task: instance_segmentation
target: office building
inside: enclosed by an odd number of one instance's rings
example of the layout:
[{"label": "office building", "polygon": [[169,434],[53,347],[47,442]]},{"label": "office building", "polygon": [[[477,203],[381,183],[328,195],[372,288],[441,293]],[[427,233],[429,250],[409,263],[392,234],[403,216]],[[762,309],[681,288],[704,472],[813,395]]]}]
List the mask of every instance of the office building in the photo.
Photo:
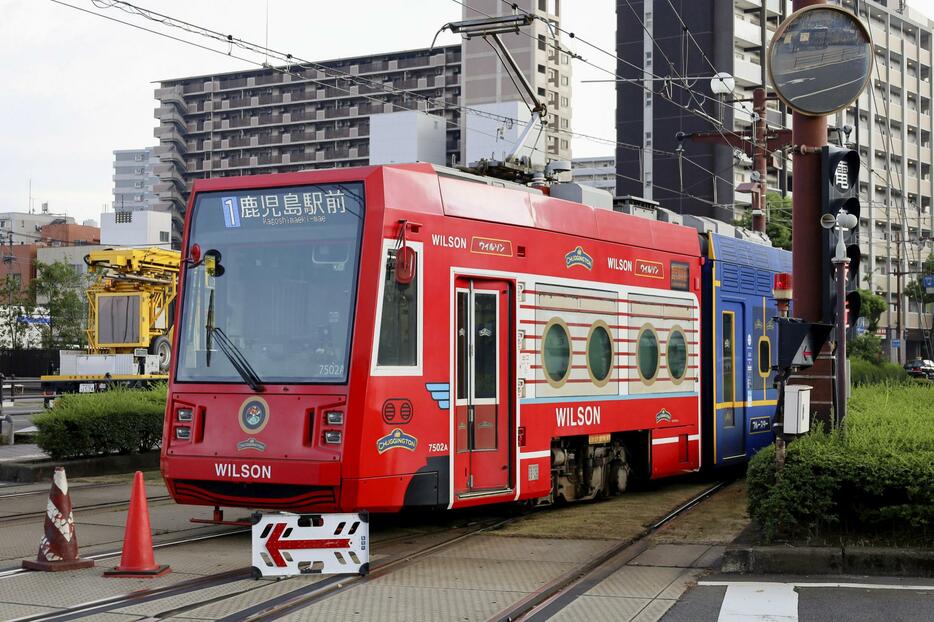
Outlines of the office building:
[{"label": "office building", "polygon": [[130,247],[137,248],[150,246],[171,249],[172,218],[170,213],[164,211],[148,210],[138,210],[134,211],[126,211],[108,212],[101,214],[100,242],[105,247]]},{"label": "office building", "polygon": [[[729,147],[690,139],[683,142],[683,158],[678,158],[676,132],[703,132],[713,136],[751,129],[751,100],[753,89],[765,83],[764,51],[779,23],[791,12],[791,3],[772,0],[635,1],[617,0],[619,75],[630,80],[617,86],[617,140],[636,148],[617,148],[617,195],[642,195],[677,213],[701,215],[731,222],[748,209],[751,195],[734,191],[740,183],[751,181],[752,162]],[[853,126],[848,142],[859,147],[863,163],[860,183],[863,208],[860,227],[861,283],[888,298],[890,308],[882,317],[880,333],[888,348],[903,330],[902,348],[890,350],[898,360],[931,353],[924,347],[924,332],[932,327],[930,313],[926,317],[917,303],[905,300],[900,323],[896,273],[916,270],[930,251],[932,196],[931,164],[934,160],[934,144],[931,140],[932,63],[931,38],[934,22],[896,0],[885,1],[860,0],[859,13],[871,31],[877,59],[871,89],[867,89],[855,106],[828,118],[829,127]],[[768,163],[767,184],[769,191],[791,192],[791,160],[776,152]],[[733,94],[719,99],[711,89],[710,78],[718,71],[734,76],[736,87]],[[791,127],[791,115],[775,100],[770,100],[766,117],[771,128]],[[857,7],[854,0],[837,3],[852,11]],[[691,32],[685,37],[680,18]],[[649,76],[674,80],[643,80]]]}]

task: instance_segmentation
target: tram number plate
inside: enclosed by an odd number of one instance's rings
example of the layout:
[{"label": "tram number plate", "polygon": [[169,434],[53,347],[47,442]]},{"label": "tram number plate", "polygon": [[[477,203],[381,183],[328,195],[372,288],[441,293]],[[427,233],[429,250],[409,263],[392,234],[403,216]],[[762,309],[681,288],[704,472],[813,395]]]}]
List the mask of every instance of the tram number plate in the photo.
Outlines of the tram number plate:
[{"label": "tram number plate", "polygon": [[79,393],[91,393],[95,392],[95,383],[80,383],[78,389],[79,387]]},{"label": "tram number plate", "polygon": [[369,567],[369,542],[368,513],[322,514],[254,514],[252,530],[252,567],[255,576],[284,576],[308,574],[367,574]]}]

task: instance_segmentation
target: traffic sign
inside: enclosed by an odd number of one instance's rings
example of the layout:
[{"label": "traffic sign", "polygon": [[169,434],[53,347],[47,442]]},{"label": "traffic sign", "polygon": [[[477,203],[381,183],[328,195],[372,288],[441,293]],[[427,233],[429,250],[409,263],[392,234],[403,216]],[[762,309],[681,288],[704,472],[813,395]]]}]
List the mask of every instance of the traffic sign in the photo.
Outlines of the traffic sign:
[{"label": "traffic sign", "polygon": [[922,282],[927,294],[934,294],[934,275],[924,275],[922,278]]},{"label": "traffic sign", "polygon": [[305,574],[367,574],[369,567],[369,553],[368,514],[358,513],[301,515],[293,514],[254,514],[252,530],[252,564],[254,574],[258,576],[285,576]]},{"label": "traffic sign", "polygon": [[891,342],[891,347],[895,349],[901,348],[901,340],[899,339],[892,339]]}]

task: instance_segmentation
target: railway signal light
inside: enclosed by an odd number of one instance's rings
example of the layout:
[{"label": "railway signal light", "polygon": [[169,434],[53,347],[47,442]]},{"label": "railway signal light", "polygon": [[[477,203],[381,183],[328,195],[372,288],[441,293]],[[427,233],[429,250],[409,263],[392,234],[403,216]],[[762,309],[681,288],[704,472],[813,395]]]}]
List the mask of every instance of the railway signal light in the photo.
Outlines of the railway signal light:
[{"label": "railway signal light", "polygon": [[849,259],[845,279],[844,295],[849,318],[838,318],[850,326],[854,325],[859,315],[858,274],[861,257],[858,244],[858,230],[860,210],[859,185],[860,159],[856,150],[828,145],[821,148],[822,194],[821,198],[822,254],[821,270],[822,276],[822,321],[832,325],[837,319],[837,286],[835,276],[834,260]]}]

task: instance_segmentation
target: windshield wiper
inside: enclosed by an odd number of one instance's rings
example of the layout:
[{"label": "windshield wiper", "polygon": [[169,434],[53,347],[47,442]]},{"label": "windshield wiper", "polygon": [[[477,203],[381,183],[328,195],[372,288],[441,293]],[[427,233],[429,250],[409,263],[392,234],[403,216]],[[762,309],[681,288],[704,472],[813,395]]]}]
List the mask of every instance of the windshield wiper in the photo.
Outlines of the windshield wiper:
[{"label": "windshield wiper", "polygon": [[265,390],[260,377],[252,367],[239,349],[227,336],[220,328],[208,325],[208,334],[214,337],[216,342],[220,349],[227,357],[233,366],[245,382],[256,392],[261,392]]}]

